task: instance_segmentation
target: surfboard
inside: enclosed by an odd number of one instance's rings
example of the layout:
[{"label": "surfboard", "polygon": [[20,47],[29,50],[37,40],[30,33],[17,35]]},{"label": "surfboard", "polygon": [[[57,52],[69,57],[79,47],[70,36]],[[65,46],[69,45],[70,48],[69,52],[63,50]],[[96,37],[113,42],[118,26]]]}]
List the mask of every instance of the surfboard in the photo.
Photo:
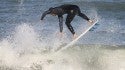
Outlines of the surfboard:
[{"label": "surfboard", "polygon": [[76,42],[83,36],[92,28],[93,28],[93,26],[99,21],[97,20],[88,28],[81,34],[75,39],[68,44],[62,47],[55,51],[57,52],[61,51],[73,45],[74,43],[75,45],[75,41]]}]

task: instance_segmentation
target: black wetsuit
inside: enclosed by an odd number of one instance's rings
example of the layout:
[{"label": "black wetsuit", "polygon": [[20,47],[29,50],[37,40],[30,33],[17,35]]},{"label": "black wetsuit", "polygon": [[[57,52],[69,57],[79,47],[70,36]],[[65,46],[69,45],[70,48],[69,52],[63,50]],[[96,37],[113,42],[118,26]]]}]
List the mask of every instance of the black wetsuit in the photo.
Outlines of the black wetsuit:
[{"label": "black wetsuit", "polygon": [[70,23],[71,23],[71,22],[75,16],[76,15],[77,15],[88,21],[90,20],[85,14],[81,13],[80,8],[76,5],[71,5],[67,4],[69,5],[62,5],[57,7],[51,8],[43,13],[41,19],[42,21],[43,19],[47,14],[56,15],[58,16],[59,20],[60,32],[62,32],[63,28],[63,15],[66,14],[67,14],[67,16],[65,24],[66,24],[68,28],[74,36],[75,32],[73,28]]}]

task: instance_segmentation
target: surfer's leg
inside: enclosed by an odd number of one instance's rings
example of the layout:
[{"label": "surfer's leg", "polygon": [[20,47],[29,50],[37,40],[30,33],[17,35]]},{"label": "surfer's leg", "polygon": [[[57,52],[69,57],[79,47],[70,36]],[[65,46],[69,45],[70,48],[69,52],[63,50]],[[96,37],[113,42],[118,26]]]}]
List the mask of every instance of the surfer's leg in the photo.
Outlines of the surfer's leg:
[{"label": "surfer's leg", "polygon": [[57,17],[59,18],[59,22],[60,32],[61,34],[63,30],[63,19],[62,15]]},{"label": "surfer's leg", "polygon": [[71,23],[71,22],[75,16],[75,14],[68,14],[66,20],[65,24],[66,24],[68,28],[74,36],[75,32],[73,28],[70,23]]}]

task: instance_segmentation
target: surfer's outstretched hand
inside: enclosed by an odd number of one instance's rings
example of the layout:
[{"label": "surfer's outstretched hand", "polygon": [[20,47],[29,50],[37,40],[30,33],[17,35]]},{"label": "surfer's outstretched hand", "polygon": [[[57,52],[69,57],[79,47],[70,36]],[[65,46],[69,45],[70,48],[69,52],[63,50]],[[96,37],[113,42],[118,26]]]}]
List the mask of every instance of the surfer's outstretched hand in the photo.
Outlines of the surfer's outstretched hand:
[{"label": "surfer's outstretched hand", "polygon": [[73,36],[73,40],[77,38],[78,37],[75,33]]},{"label": "surfer's outstretched hand", "polygon": [[93,20],[89,20],[88,22],[91,26],[94,22]]}]

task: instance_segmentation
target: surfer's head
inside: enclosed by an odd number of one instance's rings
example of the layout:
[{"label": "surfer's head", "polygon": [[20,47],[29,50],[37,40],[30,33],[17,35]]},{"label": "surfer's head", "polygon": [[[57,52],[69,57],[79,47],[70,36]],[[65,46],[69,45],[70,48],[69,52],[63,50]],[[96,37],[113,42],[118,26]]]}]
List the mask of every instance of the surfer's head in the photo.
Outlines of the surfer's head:
[{"label": "surfer's head", "polygon": [[41,20],[43,20],[43,18],[48,14],[52,14],[50,15],[56,16],[57,15],[57,11],[56,8],[51,8],[53,7],[49,8],[49,10],[45,11],[42,15]]},{"label": "surfer's head", "polygon": [[57,9],[52,7],[50,8],[49,9],[49,10],[50,13],[48,13],[54,16],[56,16],[58,11],[57,10]]}]

